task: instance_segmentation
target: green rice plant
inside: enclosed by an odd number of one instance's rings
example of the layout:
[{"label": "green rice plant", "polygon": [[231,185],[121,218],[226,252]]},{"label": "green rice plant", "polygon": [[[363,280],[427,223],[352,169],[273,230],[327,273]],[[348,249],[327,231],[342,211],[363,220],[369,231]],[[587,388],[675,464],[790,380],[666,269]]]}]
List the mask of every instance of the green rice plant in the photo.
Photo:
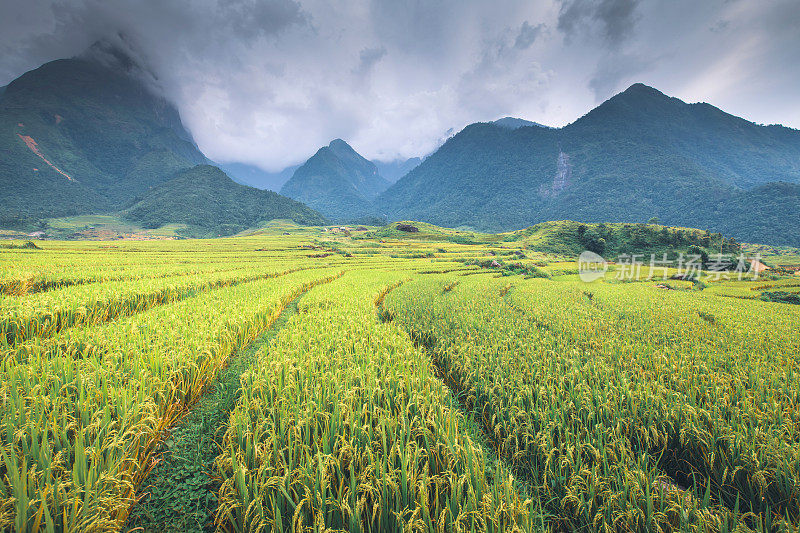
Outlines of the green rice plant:
[{"label": "green rice plant", "polygon": [[91,326],[136,313],[158,305],[163,305],[190,297],[209,290],[282,275],[298,270],[275,264],[271,269],[255,269],[227,271],[209,274],[129,281],[113,281],[105,283],[72,286],[61,290],[45,292],[21,298],[10,298],[0,301],[0,347],[13,345],[35,337],[50,337],[68,328]]},{"label": "green rice plant", "polygon": [[403,284],[385,300],[387,312],[430,352],[443,377],[481,422],[487,439],[518,474],[532,483],[554,517],[553,524],[567,529],[620,530],[726,529],[797,526],[800,515],[800,425],[798,420],[800,339],[796,336],[800,314],[785,309],[767,314],[766,305],[676,291],[665,291],[643,284],[593,283],[591,299],[585,297],[585,284],[523,281],[501,295],[508,282],[473,276],[448,293],[441,292],[452,278],[442,277]]},{"label": "green rice plant", "polygon": [[[613,274],[589,287],[577,279],[576,263],[543,256],[525,257],[510,248],[408,241],[379,242],[335,236],[319,251],[322,230],[308,228],[231,239],[134,242],[43,242],[42,250],[0,249],[0,489],[0,529],[24,531],[117,531],[123,524],[147,474],[157,462],[157,444],[203,394],[231,357],[264,333],[286,303],[304,292],[298,313],[242,379],[242,396],[230,417],[215,468],[221,486],[215,520],[220,531],[506,531],[540,529],[594,531],[784,531],[798,528],[800,481],[800,308],[757,300],[763,290],[795,291],[796,279],[711,282],[704,291],[663,290],[651,282],[613,283]],[[485,260],[488,250],[515,263],[504,269],[465,266],[464,261]],[[550,280],[502,274],[532,274],[534,266]]]},{"label": "green rice plant", "polygon": [[273,279],[261,280],[207,292],[198,297],[145,311],[119,322],[81,329],[72,329],[54,337],[20,344],[3,352],[1,396],[2,402],[2,464],[0,468],[0,528],[21,531],[87,531],[117,529],[126,519],[136,488],[154,464],[153,449],[165,430],[193,404],[231,356],[264,332],[279,315],[283,307],[311,286],[335,278],[335,270],[313,272],[303,271]]},{"label": "green rice plant", "polygon": [[532,529],[531,502],[520,495],[510,474],[500,465],[493,463],[465,433],[466,421],[448,402],[446,389],[433,375],[426,355],[413,347],[408,336],[396,327],[376,322],[374,305],[404,278],[402,273],[377,274],[366,272],[345,275],[341,280],[309,292],[300,302],[300,315],[293,318],[255,367],[242,377],[242,399],[232,414],[218,465],[222,479],[216,523],[222,531],[526,531]]}]

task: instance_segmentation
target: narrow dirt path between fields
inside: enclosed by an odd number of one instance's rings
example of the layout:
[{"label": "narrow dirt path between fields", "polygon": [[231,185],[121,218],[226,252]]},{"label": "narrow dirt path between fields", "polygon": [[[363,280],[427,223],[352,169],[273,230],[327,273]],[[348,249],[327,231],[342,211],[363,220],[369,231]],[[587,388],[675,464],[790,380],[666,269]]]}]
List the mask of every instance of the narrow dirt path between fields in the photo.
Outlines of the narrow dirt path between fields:
[{"label": "narrow dirt path between fields", "polygon": [[220,483],[212,477],[213,465],[221,450],[219,446],[227,429],[230,413],[237,404],[241,392],[240,377],[255,361],[258,353],[264,345],[270,344],[292,316],[298,313],[298,303],[303,293],[285,307],[281,314],[266,333],[237,356],[230,359],[229,364],[211,385],[209,390],[162,443],[160,462],[144,482],[137,495],[138,500],[123,530],[133,532],[205,532],[213,529],[213,517],[217,504],[217,491]]}]

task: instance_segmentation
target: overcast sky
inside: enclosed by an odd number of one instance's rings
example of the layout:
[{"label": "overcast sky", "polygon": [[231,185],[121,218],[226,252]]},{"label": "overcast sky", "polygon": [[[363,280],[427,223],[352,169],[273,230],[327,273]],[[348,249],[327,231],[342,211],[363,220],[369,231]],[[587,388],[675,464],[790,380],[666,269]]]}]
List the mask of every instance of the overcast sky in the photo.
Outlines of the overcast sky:
[{"label": "overcast sky", "polygon": [[176,103],[184,121],[205,154],[214,160],[249,162],[271,171],[302,161],[333,138],[343,138],[368,158],[387,160],[428,154],[446,137],[471,122],[491,120],[508,115],[559,127],[573,121],[602,101],[638,81],[690,102],[704,101],[756,122],[800,126],[800,0],[487,0],[127,0],[0,0],[0,86],[46,61],[78,54],[96,40],[124,35],[134,55],[156,74],[166,96]]}]

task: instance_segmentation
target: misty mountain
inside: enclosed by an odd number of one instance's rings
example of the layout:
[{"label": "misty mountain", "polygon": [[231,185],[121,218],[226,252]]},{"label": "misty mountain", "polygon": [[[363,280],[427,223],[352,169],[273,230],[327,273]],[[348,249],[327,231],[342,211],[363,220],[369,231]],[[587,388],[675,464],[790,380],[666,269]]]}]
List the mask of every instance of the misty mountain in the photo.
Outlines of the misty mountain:
[{"label": "misty mountain", "polygon": [[299,224],[318,225],[327,222],[321,215],[307,206],[271,191],[257,189],[236,183],[219,168],[209,165],[199,165],[180,172],[172,179],[147,192],[142,199],[123,213],[125,217],[138,223],[147,228],[157,228],[169,223],[180,223],[189,225],[186,234],[197,236],[230,235],[273,219],[290,219]]},{"label": "misty mountain", "polygon": [[278,172],[268,172],[263,170],[257,166],[243,163],[231,162],[233,163],[215,164],[220,168],[225,171],[227,175],[240,184],[246,185],[260,189],[265,189],[275,191],[280,191],[281,187],[290,179],[299,166],[299,165],[290,166]]},{"label": "misty mountain", "polygon": [[0,207],[0,226],[28,225],[41,218],[110,211],[129,206],[134,199],[169,179],[175,172],[207,161],[183,126],[177,110],[151,89],[144,70],[123,54],[102,44],[98,44],[82,57],[52,61],[15,79],[7,86],[0,99],[0,182],[3,192],[3,201]]},{"label": "misty mountain", "polygon": [[570,219],[588,222],[643,222],[656,215],[662,223],[721,231],[742,240],[800,245],[800,202],[796,201],[800,184],[800,131],[778,126],[761,126],[731,115],[707,104],[688,104],[637,83],[562,129],[520,127],[514,130],[491,123],[470,124],[380,196],[375,209],[395,220],[414,219],[450,227],[465,226],[492,231],[517,229],[546,220]]},{"label": "misty mountain", "polygon": [[[216,163],[216,165],[223,170],[236,182],[261,189],[279,191],[285,183],[289,181],[300,165],[294,165],[277,172],[267,172],[257,166],[243,163],[234,162],[232,163]],[[376,160],[372,160],[381,176],[391,183],[395,182],[421,163],[422,158],[415,157],[407,159],[400,159],[389,162],[384,162]]]},{"label": "misty mountain", "polygon": [[414,157],[405,160],[401,159],[389,162],[384,162],[373,160],[373,162],[376,166],[380,175],[388,181],[388,182],[393,183],[415,168],[422,162],[422,158],[418,157]]},{"label": "misty mountain", "polygon": [[340,221],[357,219],[372,212],[374,199],[389,186],[389,182],[380,175],[375,164],[361,156],[343,140],[337,138],[327,146],[320,149],[312,157],[296,170],[292,177],[281,189],[281,194],[302,202],[310,206],[329,218]]},{"label": "misty mountain", "polygon": [[492,122],[493,124],[510,129],[517,129],[521,127],[539,127],[553,129],[549,126],[546,126],[536,122],[530,121],[523,119],[511,117],[503,117]]}]

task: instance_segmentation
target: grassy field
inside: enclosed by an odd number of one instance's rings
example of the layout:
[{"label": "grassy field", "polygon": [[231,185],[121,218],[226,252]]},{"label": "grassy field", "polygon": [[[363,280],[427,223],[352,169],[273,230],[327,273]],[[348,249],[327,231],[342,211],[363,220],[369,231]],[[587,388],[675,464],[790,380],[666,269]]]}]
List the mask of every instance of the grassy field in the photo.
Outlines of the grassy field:
[{"label": "grassy field", "polygon": [[[524,233],[488,235],[412,223],[419,231],[366,227],[307,228],[280,220],[233,238],[210,240],[37,241],[38,248],[0,248],[0,398],[0,529],[14,531],[598,531],[793,531],[800,525],[800,308],[792,303],[800,284],[789,268],[740,277],[700,271],[695,277],[665,280],[646,267],[630,278],[619,261],[594,283],[582,282],[572,250],[589,230],[568,226],[576,240],[555,247],[552,224]],[[759,248],[767,265],[792,265],[794,250]],[[604,229],[620,248],[634,229],[620,225]],[[100,222],[69,221],[71,229]]]}]

